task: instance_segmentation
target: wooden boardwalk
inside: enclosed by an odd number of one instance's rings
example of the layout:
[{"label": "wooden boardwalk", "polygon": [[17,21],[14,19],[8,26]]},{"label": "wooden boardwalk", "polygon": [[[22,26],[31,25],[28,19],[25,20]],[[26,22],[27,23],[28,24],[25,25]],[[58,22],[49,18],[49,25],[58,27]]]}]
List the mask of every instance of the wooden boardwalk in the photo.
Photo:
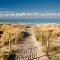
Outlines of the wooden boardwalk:
[{"label": "wooden boardwalk", "polygon": [[[28,28],[26,29],[26,32],[24,32],[25,35],[23,36],[23,39],[20,41],[19,47],[18,47],[18,51],[16,55],[16,60],[49,60],[45,52],[43,52],[43,48],[42,46],[41,43],[39,43],[36,40],[35,36],[34,36],[33,29]],[[28,31],[29,30],[29,31]],[[29,34],[30,34],[30,35]],[[26,36],[27,35],[27,36]],[[24,37],[25,36],[25,37]]]}]

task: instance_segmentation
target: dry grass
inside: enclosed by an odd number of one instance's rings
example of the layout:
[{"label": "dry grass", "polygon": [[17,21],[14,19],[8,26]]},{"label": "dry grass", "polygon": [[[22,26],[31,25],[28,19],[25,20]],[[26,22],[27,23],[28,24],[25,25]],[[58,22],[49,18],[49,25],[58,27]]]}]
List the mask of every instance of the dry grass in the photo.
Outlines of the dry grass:
[{"label": "dry grass", "polygon": [[[45,50],[44,51],[49,55],[50,53],[51,57],[51,60],[59,60],[60,54],[59,55],[60,51],[60,44],[59,46],[60,43],[58,43],[60,40],[60,25],[34,25],[33,27],[35,36],[38,41],[42,43],[41,44],[45,47]],[[8,46],[9,48],[9,42],[8,42],[11,37],[15,34],[16,34],[16,30],[18,32],[19,30],[19,34],[16,35],[20,37],[18,38],[22,38],[21,31],[25,29],[25,25],[17,25],[19,26],[15,25],[14,27],[14,24],[12,28],[12,25],[2,25],[0,28],[0,32],[1,30],[5,33],[3,33],[1,38],[0,39],[1,44],[0,45],[0,49],[3,53],[6,49],[9,50]],[[12,41],[12,47],[13,49],[11,50],[16,49],[17,44],[15,45],[13,44],[17,42],[13,42],[16,40]],[[5,42],[7,42],[7,45],[5,45]],[[20,39],[15,39],[19,42],[18,40]],[[55,41],[56,41],[56,42],[55,43]],[[1,46],[2,46],[2,47],[1,48]]]}]

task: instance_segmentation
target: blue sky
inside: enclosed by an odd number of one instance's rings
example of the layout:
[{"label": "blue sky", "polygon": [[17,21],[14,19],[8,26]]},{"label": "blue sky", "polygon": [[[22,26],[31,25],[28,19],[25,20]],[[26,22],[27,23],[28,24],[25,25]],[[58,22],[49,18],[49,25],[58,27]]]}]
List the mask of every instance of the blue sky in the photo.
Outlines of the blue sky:
[{"label": "blue sky", "polygon": [[[5,18],[6,17],[7,18],[11,17],[9,18],[15,18],[13,17],[19,18],[23,18],[24,17],[25,18],[30,18],[35,17],[40,18],[59,18],[60,16],[60,0],[0,0],[0,18],[4,17]],[[29,15],[29,16],[28,17],[28,15]],[[43,15],[43,16],[42,17],[42,15]],[[58,17],[56,17],[56,16],[57,16]],[[22,16],[22,17],[21,17],[21,16]]]}]

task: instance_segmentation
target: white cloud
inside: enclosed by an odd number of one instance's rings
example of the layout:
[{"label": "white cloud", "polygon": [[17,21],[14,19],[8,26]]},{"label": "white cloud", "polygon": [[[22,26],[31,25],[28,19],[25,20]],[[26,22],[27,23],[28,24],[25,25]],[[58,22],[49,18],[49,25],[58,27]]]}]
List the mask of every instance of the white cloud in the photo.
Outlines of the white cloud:
[{"label": "white cloud", "polygon": [[56,17],[60,18],[60,13],[53,13],[55,12],[51,13],[42,13],[34,12],[36,13],[27,12],[29,13],[21,12],[23,13],[9,11],[0,11],[0,18],[4,17],[2,18],[7,17],[5,18],[10,17],[18,17],[16,18],[20,17],[24,17],[22,18],[27,17],[25,18],[31,17],[29,18],[33,17],[37,17],[42,18],[40,17],[44,18],[47,17],[48,18],[52,18],[50,17],[54,18],[58,18]]},{"label": "white cloud", "polygon": [[11,13],[13,11],[0,11],[0,13]]},{"label": "white cloud", "polygon": [[20,13],[20,16],[26,16],[26,13]]},{"label": "white cloud", "polygon": [[59,14],[57,13],[41,13],[40,16],[57,16]]},{"label": "white cloud", "polygon": [[16,16],[20,16],[20,14],[18,13],[16,13]]},{"label": "white cloud", "polygon": [[25,15],[30,16],[32,15],[32,13],[28,13]]},{"label": "white cloud", "polygon": [[3,17],[4,14],[0,14],[0,17]]},{"label": "white cloud", "polygon": [[12,17],[16,15],[13,13],[5,13],[7,14],[2,14],[6,17]]},{"label": "white cloud", "polygon": [[32,13],[33,16],[39,16],[39,13]]}]

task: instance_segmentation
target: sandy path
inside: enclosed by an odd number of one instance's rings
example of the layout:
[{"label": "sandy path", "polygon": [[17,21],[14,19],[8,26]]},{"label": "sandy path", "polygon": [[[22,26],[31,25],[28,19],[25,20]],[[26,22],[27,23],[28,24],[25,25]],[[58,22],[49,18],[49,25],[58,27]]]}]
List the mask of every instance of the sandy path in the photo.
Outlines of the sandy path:
[{"label": "sandy path", "polygon": [[35,36],[32,34],[30,36],[26,37],[23,38],[20,43],[18,48],[18,52],[16,58],[16,60],[49,60],[48,57],[47,57],[45,52],[43,52],[43,49],[41,43],[38,43],[36,40]]}]

